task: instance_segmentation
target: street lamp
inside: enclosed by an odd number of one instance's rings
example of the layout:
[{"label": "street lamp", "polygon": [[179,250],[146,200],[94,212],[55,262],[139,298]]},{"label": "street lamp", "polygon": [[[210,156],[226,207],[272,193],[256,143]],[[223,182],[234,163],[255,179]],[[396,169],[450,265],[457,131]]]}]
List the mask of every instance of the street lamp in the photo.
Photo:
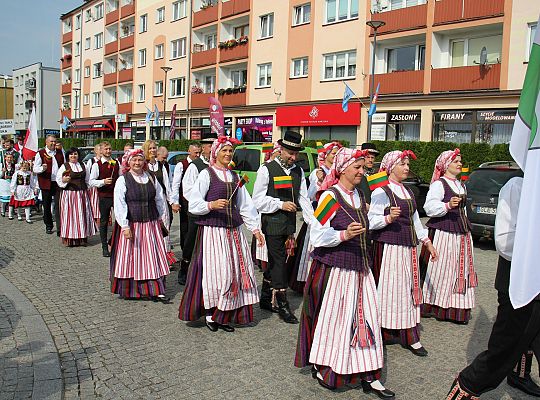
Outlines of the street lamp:
[{"label": "street lamp", "polygon": [[[365,23],[374,30],[374,35],[372,55],[371,70],[371,74],[370,97],[370,107],[373,101],[374,91],[374,85],[375,61],[377,38],[377,30],[386,24],[384,21],[372,20]],[[371,140],[371,136],[372,116],[368,114],[368,141]]]},{"label": "street lamp", "polygon": [[161,68],[164,72],[165,73],[164,86],[164,98],[163,103],[164,101],[163,120],[162,139],[166,138],[165,137],[165,122],[166,108],[167,88],[167,73],[173,68],[166,66],[162,66]]}]

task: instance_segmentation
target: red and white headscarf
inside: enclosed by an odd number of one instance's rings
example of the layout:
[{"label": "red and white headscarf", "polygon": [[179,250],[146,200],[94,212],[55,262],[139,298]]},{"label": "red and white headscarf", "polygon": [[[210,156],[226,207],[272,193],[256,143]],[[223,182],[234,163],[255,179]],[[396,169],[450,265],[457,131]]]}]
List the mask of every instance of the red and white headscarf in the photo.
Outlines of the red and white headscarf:
[{"label": "red and white headscarf", "polygon": [[222,135],[213,141],[210,154],[210,165],[214,165],[217,159],[217,154],[223,147],[228,145],[232,147],[235,145],[242,143],[242,142],[234,138],[227,137],[227,136]]},{"label": "red and white headscarf", "polygon": [[143,166],[143,170],[147,170],[147,161],[145,157],[144,153],[142,149],[128,149],[124,154],[122,158],[122,164],[121,162],[122,171],[124,174],[130,170],[129,161],[134,157],[139,156],[143,158],[144,162]]},{"label": "red and white headscarf", "polygon": [[415,160],[417,158],[413,151],[409,150],[405,150],[401,151],[400,150],[397,150],[386,153],[381,162],[379,171],[386,171],[389,175],[398,163],[400,163],[403,159],[407,158]]},{"label": "red and white headscarf", "polygon": [[435,163],[435,166],[431,181],[432,183],[440,179],[440,177],[444,175],[450,164],[454,161],[456,157],[460,155],[460,148],[455,148],[457,149],[445,151],[440,154]]},{"label": "red and white headscarf", "polygon": [[338,183],[340,175],[345,169],[351,165],[357,160],[361,158],[365,158],[368,153],[368,150],[362,150],[352,149],[341,147],[336,154],[330,171],[326,176],[324,180],[321,185],[321,190],[325,190],[333,186]]},{"label": "red and white headscarf", "polygon": [[324,149],[325,150],[318,153],[318,161],[319,167],[322,167],[328,155],[332,152],[334,148],[338,148],[338,149],[342,148],[342,145],[338,142],[335,141],[333,142],[326,143],[323,147]]}]

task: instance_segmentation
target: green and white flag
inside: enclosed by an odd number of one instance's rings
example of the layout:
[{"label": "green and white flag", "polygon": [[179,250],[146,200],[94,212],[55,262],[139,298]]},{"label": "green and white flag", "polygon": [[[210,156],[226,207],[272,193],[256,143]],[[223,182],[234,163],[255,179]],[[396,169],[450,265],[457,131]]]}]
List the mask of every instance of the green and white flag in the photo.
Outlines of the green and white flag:
[{"label": "green and white flag", "polygon": [[531,302],[540,292],[540,247],[537,240],[540,236],[540,131],[538,123],[540,119],[540,29],[538,29],[533,44],[513,130],[510,145],[510,153],[514,159],[524,172],[524,178],[517,220],[516,233],[512,255],[512,261],[509,293],[513,308],[520,308]]}]

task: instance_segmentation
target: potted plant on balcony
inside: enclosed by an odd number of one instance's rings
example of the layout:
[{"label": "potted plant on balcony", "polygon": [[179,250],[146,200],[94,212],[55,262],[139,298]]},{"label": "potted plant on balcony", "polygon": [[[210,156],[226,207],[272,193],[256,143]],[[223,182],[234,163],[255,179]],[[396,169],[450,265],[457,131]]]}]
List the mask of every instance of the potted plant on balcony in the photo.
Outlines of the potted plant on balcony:
[{"label": "potted plant on balcony", "polygon": [[248,36],[241,36],[238,40],[238,44],[244,44],[248,43]]},{"label": "potted plant on balcony", "polygon": [[233,90],[233,89],[229,87],[229,89],[228,87],[225,91],[225,93],[229,95],[230,94],[232,94]]},{"label": "potted plant on balcony", "polygon": [[232,48],[236,46],[237,44],[237,43],[236,39],[231,39],[227,41],[226,40],[226,44],[227,48]]},{"label": "potted plant on balcony", "polygon": [[65,60],[70,60],[72,59],[72,55],[71,54],[67,54],[64,56]]},{"label": "potted plant on balcony", "polygon": [[225,94],[226,90],[224,89],[219,89],[218,92],[218,96],[223,96]]},{"label": "potted plant on balcony", "polygon": [[197,86],[192,86],[191,90],[191,94],[203,94],[203,89],[201,87]]},{"label": "potted plant on balcony", "polygon": [[239,87],[236,87],[232,88],[232,93],[235,94],[239,93]]},{"label": "potted plant on balcony", "polygon": [[246,84],[241,85],[239,88],[238,87],[240,93],[245,93],[247,88]]}]

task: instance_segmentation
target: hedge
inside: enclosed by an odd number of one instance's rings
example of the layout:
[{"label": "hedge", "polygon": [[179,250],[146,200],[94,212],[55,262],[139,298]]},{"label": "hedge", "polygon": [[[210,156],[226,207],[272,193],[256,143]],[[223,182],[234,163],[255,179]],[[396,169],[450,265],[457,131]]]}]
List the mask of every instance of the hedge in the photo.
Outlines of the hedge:
[{"label": "hedge", "polygon": [[[84,147],[85,145],[85,140],[81,138],[63,138],[61,139],[60,139],[64,149],[66,150],[72,147]],[[38,147],[41,148],[45,146],[45,138],[38,138]]]},{"label": "hedge", "polygon": [[[303,140],[302,144],[306,147],[311,147],[316,148],[317,146],[317,142],[319,142],[323,144],[323,145],[331,141],[331,140],[324,139],[321,139],[317,140]],[[348,147],[350,146],[350,142],[346,140],[338,140],[344,147]]]}]

